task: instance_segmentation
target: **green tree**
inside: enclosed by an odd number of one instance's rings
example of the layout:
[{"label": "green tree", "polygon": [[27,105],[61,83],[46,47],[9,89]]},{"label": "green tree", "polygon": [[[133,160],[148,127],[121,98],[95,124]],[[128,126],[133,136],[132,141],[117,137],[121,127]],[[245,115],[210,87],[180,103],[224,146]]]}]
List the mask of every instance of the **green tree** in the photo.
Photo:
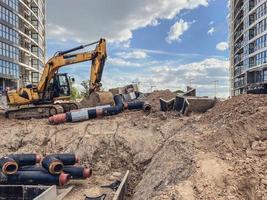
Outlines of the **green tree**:
[{"label": "green tree", "polygon": [[89,81],[87,80],[83,81],[82,81],[80,85],[85,89],[81,91],[81,96],[84,97],[89,97]]},{"label": "green tree", "polygon": [[73,100],[77,100],[75,99],[80,98],[80,94],[78,89],[72,84],[71,87],[71,99]]}]

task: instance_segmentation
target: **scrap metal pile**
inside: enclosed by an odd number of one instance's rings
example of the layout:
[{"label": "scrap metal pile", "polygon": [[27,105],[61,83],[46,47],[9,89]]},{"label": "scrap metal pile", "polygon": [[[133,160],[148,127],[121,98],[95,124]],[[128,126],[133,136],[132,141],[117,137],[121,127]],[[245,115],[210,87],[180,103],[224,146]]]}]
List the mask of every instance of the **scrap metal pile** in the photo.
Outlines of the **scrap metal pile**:
[{"label": "scrap metal pile", "polygon": [[89,168],[75,165],[79,162],[79,158],[74,154],[57,154],[49,155],[43,158],[36,154],[17,154],[13,155],[10,155],[0,158],[0,167],[1,171],[0,176],[0,184],[17,185],[54,185],[63,186],[68,183],[69,179],[84,179],[89,178],[92,174],[92,170]]}]

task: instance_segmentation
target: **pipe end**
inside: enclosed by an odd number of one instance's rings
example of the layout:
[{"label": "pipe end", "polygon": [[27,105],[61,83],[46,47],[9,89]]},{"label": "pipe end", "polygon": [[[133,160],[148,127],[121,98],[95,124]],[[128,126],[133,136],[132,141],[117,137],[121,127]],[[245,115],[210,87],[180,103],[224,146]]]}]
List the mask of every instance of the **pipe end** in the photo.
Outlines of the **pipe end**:
[{"label": "pipe end", "polygon": [[43,158],[39,155],[36,155],[36,163],[40,163],[42,159]]},{"label": "pipe end", "polygon": [[67,119],[66,113],[61,113],[63,114],[59,114],[49,117],[48,122],[51,124],[57,124],[64,123],[68,120]]},{"label": "pipe end", "polygon": [[61,174],[63,171],[64,166],[62,162],[58,160],[59,161],[55,161],[50,164],[49,168],[49,172],[52,174]]},{"label": "pipe end", "polygon": [[75,155],[75,161],[76,163],[80,163],[81,160],[79,156]]},{"label": "pipe end", "polygon": [[149,112],[151,110],[151,106],[148,102],[144,102],[143,106],[143,110],[146,112]]},{"label": "pipe end", "polygon": [[66,185],[68,183],[70,179],[70,175],[69,174],[61,173],[59,176],[59,185],[62,186]]},{"label": "pipe end", "polygon": [[16,173],[18,170],[18,164],[14,161],[9,161],[5,163],[2,168],[2,172],[7,175],[11,175]]},{"label": "pipe end", "polygon": [[83,176],[84,178],[88,178],[92,176],[92,169],[90,168],[85,168],[83,172]]}]

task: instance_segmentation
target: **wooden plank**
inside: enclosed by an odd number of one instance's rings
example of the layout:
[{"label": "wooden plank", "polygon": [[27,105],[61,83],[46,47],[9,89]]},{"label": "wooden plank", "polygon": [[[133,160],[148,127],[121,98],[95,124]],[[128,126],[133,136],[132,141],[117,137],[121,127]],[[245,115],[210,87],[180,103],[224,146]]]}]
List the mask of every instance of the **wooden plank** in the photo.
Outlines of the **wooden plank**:
[{"label": "wooden plank", "polygon": [[127,183],[128,179],[129,171],[128,169],[120,185],[113,198],[113,200],[124,200],[125,195],[127,191]]},{"label": "wooden plank", "polygon": [[65,189],[60,189],[59,192],[60,193],[57,198],[56,200],[61,200],[65,197],[67,196],[65,195],[68,195],[74,187],[75,186],[71,186]]},{"label": "wooden plank", "polygon": [[33,200],[56,200],[57,196],[57,190],[56,186],[52,186],[50,187],[44,192],[40,195]]}]

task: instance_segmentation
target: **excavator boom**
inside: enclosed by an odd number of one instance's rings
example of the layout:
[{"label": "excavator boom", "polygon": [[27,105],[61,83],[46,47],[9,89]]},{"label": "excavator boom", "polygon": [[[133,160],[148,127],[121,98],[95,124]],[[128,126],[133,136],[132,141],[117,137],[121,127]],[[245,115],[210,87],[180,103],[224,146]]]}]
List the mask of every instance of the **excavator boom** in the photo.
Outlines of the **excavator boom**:
[{"label": "excavator boom", "polygon": [[106,43],[105,39],[101,39],[97,42],[98,44],[95,50],[91,52],[78,53],[74,54],[68,54],[70,53],[84,48],[95,43],[92,43],[87,45],[83,45],[66,51],[60,52],[49,60],[46,64],[44,68],[44,70],[37,88],[39,93],[44,93],[48,84],[53,78],[55,74],[60,68],[65,66],[79,63],[92,60],[91,70],[90,77],[90,89],[94,89],[93,88],[96,84],[100,83],[105,62],[107,56],[106,49]]}]

